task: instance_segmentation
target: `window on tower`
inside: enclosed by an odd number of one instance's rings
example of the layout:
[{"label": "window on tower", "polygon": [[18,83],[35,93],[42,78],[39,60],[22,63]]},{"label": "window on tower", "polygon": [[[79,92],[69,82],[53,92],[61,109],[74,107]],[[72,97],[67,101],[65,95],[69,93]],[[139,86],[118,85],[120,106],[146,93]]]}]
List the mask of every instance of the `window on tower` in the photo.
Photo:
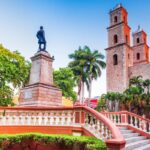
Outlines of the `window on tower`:
[{"label": "window on tower", "polygon": [[137,60],[140,60],[140,53],[137,53]]},{"label": "window on tower", "polygon": [[116,15],[114,18],[114,23],[117,23],[118,21],[118,17]]},{"label": "window on tower", "polygon": [[128,59],[130,59],[130,54],[128,54]]},{"label": "window on tower", "polygon": [[123,19],[124,23],[127,23],[126,17],[124,15]]},{"label": "window on tower", "polygon": [[114,44],[118,43],[118,36],[116,35],[114,35]]},{"label": "window on tower", "polygon": [[138,37],[137,39],[137,43],[140,43],[140,39]]},{"label": "window on tower", "polygon": [[126,35],[126,42],[128,45],[128,35]]},{"label": "window on tower", "polygon": [[114,65],[118,65],[118,58],[117,54],[114,54],[113,57],[113,63]]}]

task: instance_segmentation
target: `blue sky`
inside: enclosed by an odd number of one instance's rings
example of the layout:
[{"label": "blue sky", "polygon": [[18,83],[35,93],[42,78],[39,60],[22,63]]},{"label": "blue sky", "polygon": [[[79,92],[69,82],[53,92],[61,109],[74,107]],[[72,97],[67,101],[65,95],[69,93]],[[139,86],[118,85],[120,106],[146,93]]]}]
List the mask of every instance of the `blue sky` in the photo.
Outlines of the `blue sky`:
[{"label": "blue sky", "polygon": [[[58,69],[60,67],[66,67],[69,61],[68,54],[72,53],[80,46],[88,45],[92,49],[98,49],[101,53],[105,54],[104,50],[107,46],[107,31],[106,29],[109,25],[109,17],[108,13],[117,3],[122,3],[129,13],[128,18],[129,25],[132,30],[132,32],[136,30],[138,25],[140,25],[146,31],[149,37],[150,29],[150,10],[149,8],[150,4],[150,0],[0,0],[0,42],[6,47],[12,50],[18,50],[28,59],[37,51],[38,47],[37,40],[35,36],[38,29],[40,25],[44,26],[46,34],[47,46],[47,50],[50,54],[55,56],[55,61],[53,65],[54,69]],[[106,91],[106,78],[105,71],[103,71],[102,77],[93,83],[93,89],[92,96],[100,95]]]}]

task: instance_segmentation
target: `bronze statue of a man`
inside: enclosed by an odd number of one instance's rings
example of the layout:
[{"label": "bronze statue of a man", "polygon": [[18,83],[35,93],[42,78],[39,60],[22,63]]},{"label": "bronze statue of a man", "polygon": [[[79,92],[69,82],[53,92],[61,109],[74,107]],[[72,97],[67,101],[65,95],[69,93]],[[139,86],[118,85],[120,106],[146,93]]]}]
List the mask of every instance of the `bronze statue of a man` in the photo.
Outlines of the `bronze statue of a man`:
[{"label": "bronze statue of a man", "polygon": [[[37,35],[39,47],[39,51],[46,51],[46,46],[45,33],[43,29],[43,26],[40,26],[40,30],[38,31],[36,37]],[[42,45],[43,45],[43,46],[42,47]]]}]

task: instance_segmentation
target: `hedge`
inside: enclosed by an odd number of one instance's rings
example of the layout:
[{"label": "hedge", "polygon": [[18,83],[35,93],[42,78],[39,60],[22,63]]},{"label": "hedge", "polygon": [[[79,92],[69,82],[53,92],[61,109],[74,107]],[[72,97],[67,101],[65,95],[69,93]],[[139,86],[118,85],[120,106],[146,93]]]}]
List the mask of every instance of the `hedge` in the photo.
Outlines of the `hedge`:
[{"label": "hedge", "polygon": [[[100,140],[95,138],[96,137],[87,137],[83,136],[77,137],[79,136],[61,135],[55,135],[36,133],[26,133],[24,134],[3,135],[0,135],[0,150],[4,150],[11,149],[15,144],[24,145],[25,145],[25,141],[27,141],[27,140],[31,143],[29,144],[31,147],[32,143],[32,142],[37,143],[41,143],[44,145],[55,145],[60,146],[62,150],[66,149],[71,150],[75,149],[82,150],[105,150],[107,149],[105,144],[104,142]],[[78,148],[73,148],[76,147]],[[30,148],[32,149],[34,148]],[[35,147],[34,149],[35,150]]]}]

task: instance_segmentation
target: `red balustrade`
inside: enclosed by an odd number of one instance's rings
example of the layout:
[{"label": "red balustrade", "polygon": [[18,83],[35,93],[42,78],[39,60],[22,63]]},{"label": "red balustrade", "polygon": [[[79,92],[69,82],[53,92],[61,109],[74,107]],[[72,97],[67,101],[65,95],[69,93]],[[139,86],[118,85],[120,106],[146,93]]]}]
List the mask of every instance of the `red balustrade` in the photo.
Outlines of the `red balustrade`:
[{"label": "red balustrade", "polygon": [[0,133],[3,134],[9,133],[28,132],[39,132],[56,133],[70,134],[77,135],[83,135],[94,136],[105,141],[108,147],[108,149],[113,149],[117,150],[122,149],[125,147],[125,140],[116,126],[112,121],[103,115],[96,111],[88,107],[84,106],[76,106],[74,107],[46,107],[48,108],[40,107],[0,107]]},{"label": "red balustrade", "polygon": [[126,111],[121,111],[119,112],[102,112],[102,114],[106,116],[108,118],[114,123],[119,126],[126,126],[131,129],[135,131],[135,132],[139,132],[140,134],[149,138],[150,138],[150,120],[142,117],[130,112]]}]

